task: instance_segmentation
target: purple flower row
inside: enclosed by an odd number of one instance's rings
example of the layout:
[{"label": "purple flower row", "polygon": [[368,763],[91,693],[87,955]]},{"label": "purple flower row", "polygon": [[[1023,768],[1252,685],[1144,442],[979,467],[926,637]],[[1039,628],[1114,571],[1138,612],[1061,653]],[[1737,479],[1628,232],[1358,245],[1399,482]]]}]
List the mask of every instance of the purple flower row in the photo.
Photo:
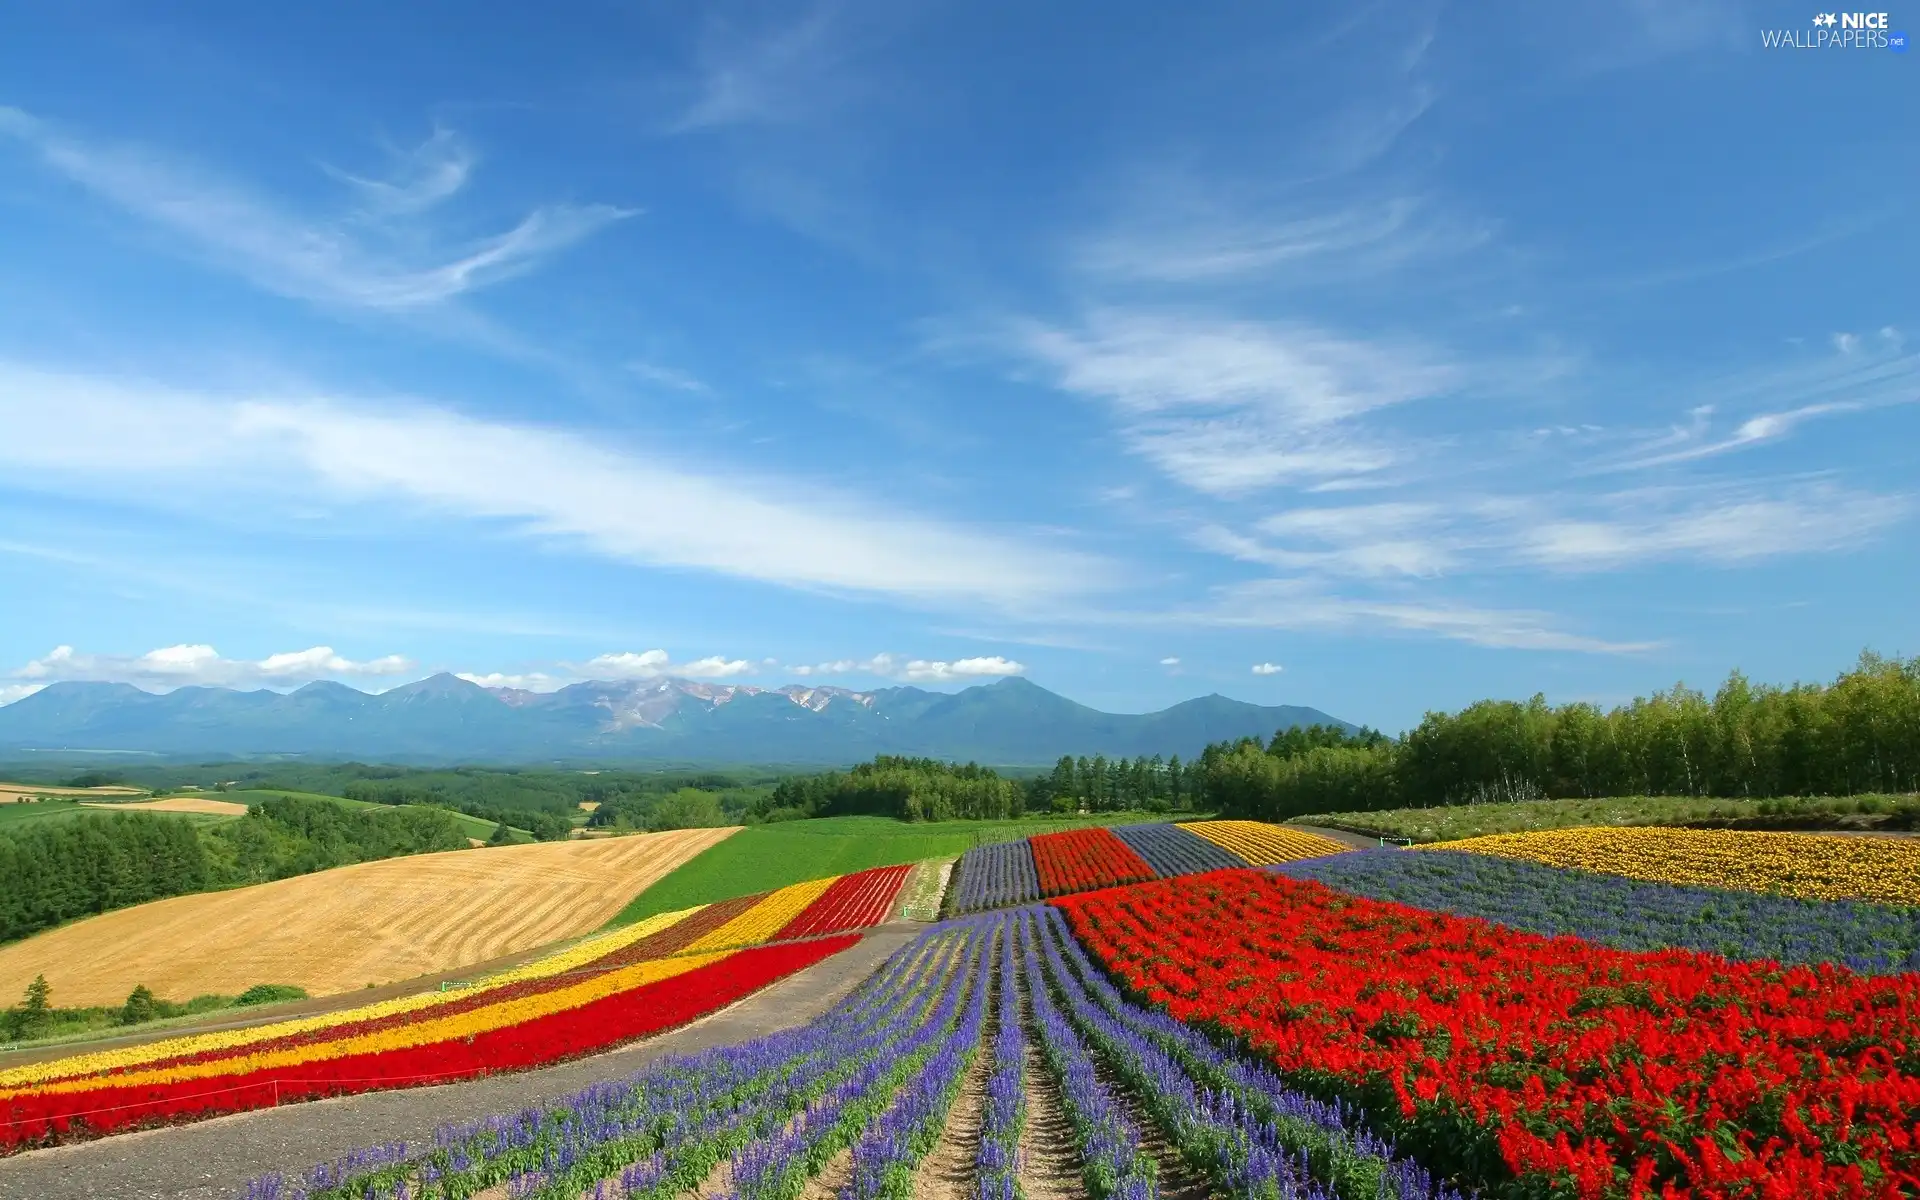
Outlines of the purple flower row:
[{"label": "purple flower row", "polygon": [[998,1024],[992,1048],[991,1071],[987,1079],[981,1138],[977,1156],[975,1200],[1016,1200],[1020,1194],[1017,1183],[1020,1166],[1019,1145],[1026,1121],[1026,1098],[1024,1085],[1026,1038],[1021,1021],[1015,948],[1015,929],[1010,922],[1000,942]]},{"label": "purple flower row", "polygon": [[1160,878],[1217,870],[1246,867],[1248,863],[1238,855],[1178,825],[1167,823],[1113,826],[1112,831],[1143,858]]},{"label": "purple flower row", "polygon": [[1823,901],[1642,881],[1494,856],[1454,851],[1409,851],[1371,850],[1288,864],[1273,869],[1292,878],[1316,880],[1340,890],[1426,909],[1477,917],[1546,936],[1571,935],[1627,950],[1646,951],[1678,946],[1737,960],[1767,959],[1789,964],[1836,963],[1870,974],[1920,971],[1920,910],[1854,901]]},{"label": "purple flower row", "polygon": [[1042,897],[1030,842],[1023,840],[977,847],[966,852],[957,865],[958,878],[954,883],[953,912],[961,914],[1034,902]]}]

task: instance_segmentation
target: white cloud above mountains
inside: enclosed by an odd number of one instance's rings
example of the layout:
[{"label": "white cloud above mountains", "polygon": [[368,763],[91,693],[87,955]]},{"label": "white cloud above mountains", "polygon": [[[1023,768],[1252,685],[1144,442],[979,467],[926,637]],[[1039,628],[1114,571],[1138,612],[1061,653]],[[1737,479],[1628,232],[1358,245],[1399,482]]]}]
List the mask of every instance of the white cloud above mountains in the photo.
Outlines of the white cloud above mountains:
[{"label": "white cloud above mountains", "polygon": [[[133,656],[89,654],[64,645],[8,674],[0,684],[0,706],[22,699],[57,681],[122,682],[161,692],[185,686],[285,689],[323,678],[392,685],[427,673],[413,660],[399,654],[355,662],[325,646],[270,655],[260,660],[231,659],[205,644],[179,644]],[[912,683],[958,683],[1025,674],[1026,665],[997,655],[940,660],[881,653],[868,658],[784,666],[776,658],[748,659],[714,655],[678,662],[665,649],[601,653],[582,662],[561,662],[522,672],[459,672],[457,677],[484,687],[546,692],[587,680],[645,680],[671,677],[706,681],[778,675],[803,679],[836,675],[866,676]]]},{"label": "white cloud above mountains", "polygon": [[260,660],[229,659],[207,644],[178,644],[131,656],[81,653],[66,644],[10,673],[15,689],[61,681],[93,681],[120,682],[160,689],[197,685],[248,688],[295,686],[320,679],[344,678],[370,680],[390,679],[413,671],[416,663],[402,655],[389,655],[365,661],[350,660],[326,646],[272,654]]}]

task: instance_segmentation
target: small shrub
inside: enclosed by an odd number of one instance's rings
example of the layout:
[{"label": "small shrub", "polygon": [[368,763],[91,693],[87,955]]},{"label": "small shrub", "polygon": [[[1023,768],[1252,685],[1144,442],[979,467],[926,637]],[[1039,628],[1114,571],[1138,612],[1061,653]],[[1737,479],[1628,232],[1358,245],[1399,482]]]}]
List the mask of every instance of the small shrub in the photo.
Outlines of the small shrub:
[{"label": "small shrub", "polygon": [[[257,984],[248,988],[235,999],[234,1004],[242,1006],[276,1003],[308,998],[308,993],[302,988],[290,985],[268,984]],[[374,986],[369,982],[368,987]]]}]

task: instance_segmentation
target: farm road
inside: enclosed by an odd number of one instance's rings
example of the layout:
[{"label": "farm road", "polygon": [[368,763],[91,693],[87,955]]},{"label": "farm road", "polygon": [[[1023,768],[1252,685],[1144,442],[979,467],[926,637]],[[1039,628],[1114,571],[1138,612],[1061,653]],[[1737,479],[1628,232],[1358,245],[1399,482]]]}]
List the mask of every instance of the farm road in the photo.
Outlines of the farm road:
[{"label": "farm road", "polygon": [[184,1126],[138,1132],[0,1159],[0,1200],[233,1200],[251,1178],[276,1169],[293,1174],[358,1148],[392,1141],[427,1138],[442,1124],[509,1112],[640,1070],[657,1057],[739,1042],[807,1022],[830,1008],[924,927],[903,922],[877,928],[857,945],[692,1024],[623,1049],[535,1071],[493,1076],[463,1083],[345,1097],[233,1115]]}]

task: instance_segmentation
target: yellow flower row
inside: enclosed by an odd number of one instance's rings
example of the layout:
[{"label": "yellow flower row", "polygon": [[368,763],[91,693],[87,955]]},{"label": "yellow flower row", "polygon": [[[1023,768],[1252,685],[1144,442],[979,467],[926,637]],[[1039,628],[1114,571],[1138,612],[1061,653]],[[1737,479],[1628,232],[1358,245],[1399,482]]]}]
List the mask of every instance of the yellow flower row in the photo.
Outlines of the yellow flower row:
[{"label": "yellow flower row", "polygon": [[[448,992],[424,992],[349,1009],[236,1030],[182,1036],[126,1048],[72,1056],[0,1071],[0,1088],[17,1087],[46,1080],[91,1075],[166,1059],[233,1049],[250,1044],[338,1026],[423,1010],[471,995],[472,988]],[[626,927],[590,937],[561,951],[480,980],[474,987],[489,988],[553,976],[583,965],[669,927],[699,911],[697,907],[659,915]]]},{"label": "yellow flower row", "polygon": [[1576,828],[1496,835],[1425,845],[1419,849],[1455,850],[1525,859],[1555,866],[1589,870],[1656,882],[1742,890],[1824,900],[1854,899],[1920,907],[1920,840],[1879,837],[1641,827],[1625,828]]},{"label": "yellow flower row", "polygon": [[292,1067],[356,1055],[387,1052],[472,1037],[586,1005],[631,989],[677,976],[728,957],[726,952],[651,960],[591,977],[551,991],[511,999],[448,1016],[409,1022],[400,1026],[324,1042],[127,1073],[67,1080],[29,1089],[0,1090],[0,1100],[29,1090],[38,1095],[80,1092],[100,1087],[159,1086],[197,1079]]},{"label": "yellow flower row", "polygon": [[790,885],[772,892],[750,909],[688,945],[685,952],[700,952],[729,947],[756,945],[772,937],[822,895],[839,876]]},{"label": "yellow flower row", "polygon": [[1263,822],[1244,820],[1219,820],[1182,823],[1181,827],[1239,856],[1252,865],[1268,865],[1339,853],[1349,848],[1319,834],[1287,829]]}]

